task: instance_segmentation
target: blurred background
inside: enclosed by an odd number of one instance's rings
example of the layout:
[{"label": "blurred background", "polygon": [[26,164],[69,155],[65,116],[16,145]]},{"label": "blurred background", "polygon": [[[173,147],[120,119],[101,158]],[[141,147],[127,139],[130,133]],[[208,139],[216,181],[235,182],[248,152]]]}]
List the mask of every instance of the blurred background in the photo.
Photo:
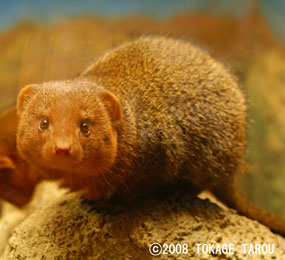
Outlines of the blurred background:
[{"label": "blurred background", "polygon": [[49,80],[72,78],[76,76],[102,52],[125,41],[144,35],[165,35],[189,41],[205,50],[226,66],[237,78],[248,100],[248,135],[246,175],[242,179],[240,185],[248,197],[261,206],[285,219],[285,22],[285,1],[281,0],[159,0],[127,0],[123,1],[91,0],[47,1],[25,0],[0,1],[0,111],[14,104],[20,88],[29,83],[37,83]]}]

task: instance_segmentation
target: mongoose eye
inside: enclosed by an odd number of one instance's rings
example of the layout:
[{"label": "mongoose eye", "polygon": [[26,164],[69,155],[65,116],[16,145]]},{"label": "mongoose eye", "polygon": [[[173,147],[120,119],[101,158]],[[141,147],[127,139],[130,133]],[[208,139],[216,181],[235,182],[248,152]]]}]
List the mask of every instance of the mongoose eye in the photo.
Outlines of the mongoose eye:
[{"label": "mongoose eye", "polygon": [[43,130],[47,130],[49,127],[49,122],[47,118],[46,118],[42,120],[39,126],[39,130],[42,131]]},{"label": "mongoose eye", "polygon": [[80,125],[80,130],[85,136],[89,136],[90,135],[90,131],[89,124],[88,120],[83,120]]}]

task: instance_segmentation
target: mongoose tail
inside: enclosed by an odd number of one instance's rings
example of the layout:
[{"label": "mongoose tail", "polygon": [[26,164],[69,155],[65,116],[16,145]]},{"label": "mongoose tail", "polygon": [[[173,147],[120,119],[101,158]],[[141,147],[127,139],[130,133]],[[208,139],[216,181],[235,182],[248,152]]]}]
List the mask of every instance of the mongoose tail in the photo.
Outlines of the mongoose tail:
[{"label": "mongoose tail", "polygon": [[284,237],[285,235],[285,221],[266,211],[247,199],[247,198],[238,191],[234,184],[230,185],[228,182],[226,185],[221,185],[211,190],[214,195],[225,204],[229,207],[235,209],[238,213],[247,217],[253,220],[256,220],[270,228],[272,231],[281,235]]}]

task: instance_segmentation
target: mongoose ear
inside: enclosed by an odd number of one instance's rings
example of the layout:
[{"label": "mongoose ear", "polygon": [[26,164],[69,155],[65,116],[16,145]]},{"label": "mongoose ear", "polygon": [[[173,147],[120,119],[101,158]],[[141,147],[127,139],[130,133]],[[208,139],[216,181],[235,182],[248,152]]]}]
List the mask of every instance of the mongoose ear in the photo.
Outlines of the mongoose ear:
[{"label": "mongoose ear", "polygon": [[113,123],[117,123],[122,117],[122,112],[120,103],[116,96],[114,95],[110,92],[106,91],[107,92],[103,92],[102,96],[102,100],[108,111],[111,117],[111,119]]},{"label": "mongoose ear", "polygon": [[9,157],[5,156],[0,156],[0,169],[14,169],[15,167],[15,166],[13,162]]},{"label": "mongoose ear", "polygon": [[37,86],[36,84],[30,84],[28,85],[27,85],[23,88],[21,90],[18,96],[17,105],[17,113],[21,112],[22,111],[25,104],[31,97],[34,93],[34,91]]}]

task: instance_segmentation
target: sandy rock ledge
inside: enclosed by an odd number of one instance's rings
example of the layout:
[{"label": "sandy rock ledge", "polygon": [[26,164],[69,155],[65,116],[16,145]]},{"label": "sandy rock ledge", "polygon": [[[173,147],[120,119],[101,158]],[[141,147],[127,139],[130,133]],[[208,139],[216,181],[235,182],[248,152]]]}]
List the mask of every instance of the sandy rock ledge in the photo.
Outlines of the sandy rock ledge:
[{"label": "sandy rock ledge", "polygon": [[[186,196],[178,198],[174,197],[162,202],[149,200],[123,213],[113,215],[98,213],[88,204],[83,202],[74,194],[66,194],[52,204],[37,210],[29,216],[16,228],[9,241],[2,259],[8,260],[25,259],[53,259],[57,260],[72,259],[156,259],[268,259],[285,259],[285,240],[279,236],[271,233],[269,229],[258,223],[238,215],[232,210],[224,210],[207,200],[195,199]],[[188,244],[188,254],[170,254],[157,257],[150,255],[149,246],[155,242],[162,244]],[[212,243],[216,245],[234,243],[234,255],[224,254],[213,255],[198,253],[196,243],[207,244]],[[243,254],[243,243],[252,244],[274,244],[274,254]]]}]

